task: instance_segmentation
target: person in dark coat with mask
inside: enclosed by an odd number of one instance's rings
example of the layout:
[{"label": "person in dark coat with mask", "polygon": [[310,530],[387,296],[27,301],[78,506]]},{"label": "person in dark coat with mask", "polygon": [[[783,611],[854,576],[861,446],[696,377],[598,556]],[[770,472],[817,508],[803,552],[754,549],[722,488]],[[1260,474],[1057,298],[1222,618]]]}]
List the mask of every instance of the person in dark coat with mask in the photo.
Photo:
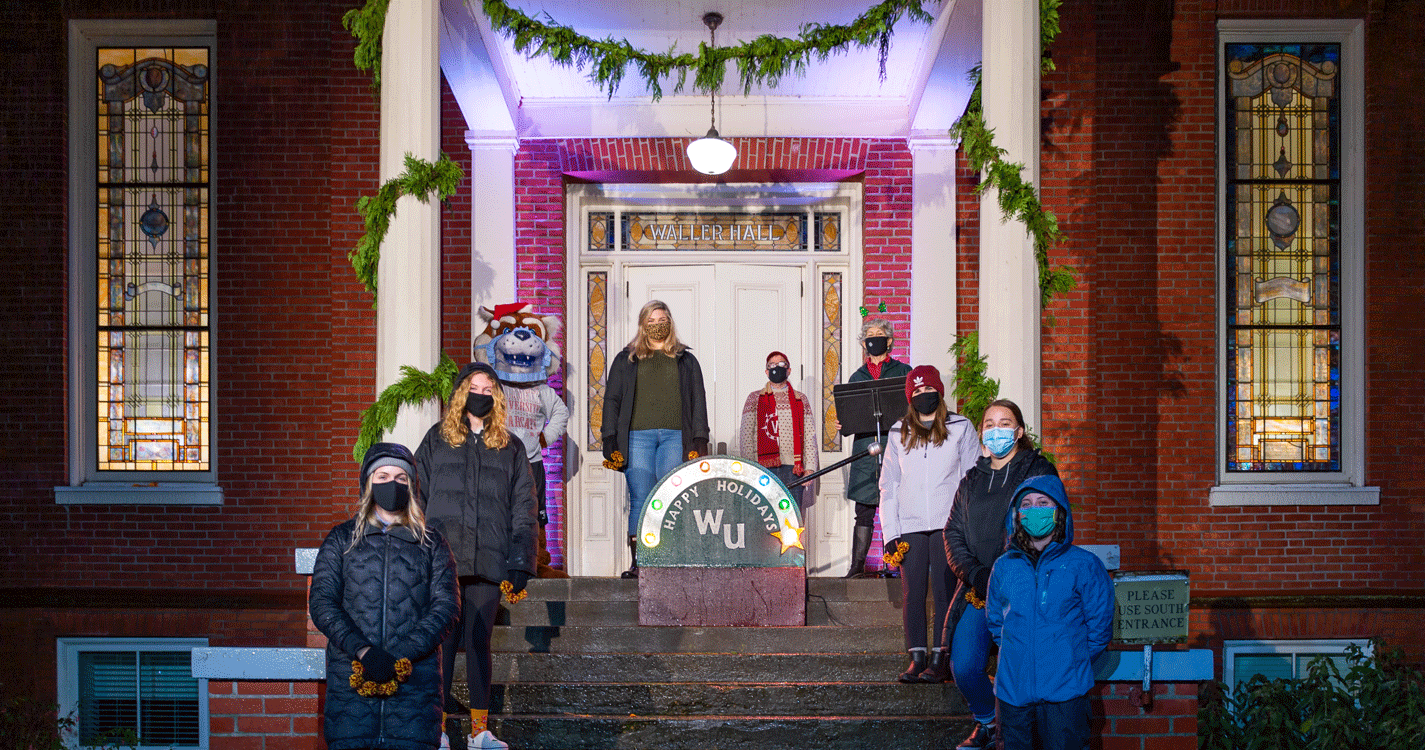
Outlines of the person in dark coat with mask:
[{"label": "person in dark coat with mask", "polygon": [[[957,581],[942,641],[950,645],[950,663],[955,681],[978,724],[960,748],[993,748],[996,735],[994,691],[987,672],[991,636],[986,624],[984,602],[992,566],[1005,549],[1004,518],[1016,488],[1028,477],[1050,475],[1057,477],[1057,469],[1036,448],[1026,433],[1021,410],[1012,400],[1000,399],[989,404],[981,419],[981,440],[985,453],[960,482],[944,531],[944,542],[951,570]],[[943,669],[923,672],[922,681],[943,682],[949,677]]]},{"label": "person in dark coat with mask", "polygon": [[[844,578],[875,577],[874,573],[868,575],[865,569],[866,558],[874,535],[875,517],[881,498],[879,489],[881,462],[880,456],[866,456],[850,464],[846,497],[853,501],[855,510],[850,565]],[[909,376],[911,366],[892,357],[890,353],[896,339],[894,329],[890,321],[880,317],[864,318],[860,332],[860,339],[865,361],[848,379],[849,383]],[[877,437],[875,432],[855,433],[851,451],[853,456],[866,450]],[[884,446],[886,436],[882,435],[881,440]]]},{"label": "person in dark coat with mask", "polygon": [[455,653],[462,642],[466,650],[471,726],[466,745],[470,750],[508,747],[487,728],[492,668],[490,645],[503,582],[509,581],[511,597],[523,591],[535,568],[537,522],[533,483],[524,446],[507,428],[505,404],[497,373],[486,363],[470,363],[460,370],[441,422],[431,427],[416,451],[416,469],[420,478],[422,506],[431,523],[448,537],[456,560],[462,603],[459,623],[444,643],[445,711],[452,714],[462,709],[451,693]]},{"label": "person in dark coat with mask", "polygon": [[324,736],[328,749],[385,748],[396,750],[431,750],[439,746],[442,694],[440,646],[452,627],[458,608],[455,564],[445,537],[427,524],[419,506],[409,501],[418,490],[413,456],[404,446],[379,442],[367,450],[360,469],[360,498],[356,516],[334,528],[326,537],[318,553],[310,586],[309,609],[313,623],[327,637]]}]

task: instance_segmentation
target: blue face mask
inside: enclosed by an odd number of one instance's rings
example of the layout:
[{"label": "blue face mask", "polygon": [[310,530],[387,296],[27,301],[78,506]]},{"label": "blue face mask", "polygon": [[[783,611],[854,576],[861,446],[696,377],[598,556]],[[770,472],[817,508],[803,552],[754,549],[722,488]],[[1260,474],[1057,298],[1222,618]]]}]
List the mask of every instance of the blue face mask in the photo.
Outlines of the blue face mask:
[{"label": "blue face mask", "polygon": [[1015,430],[1010,428],[992,428],[985,431],[982,440],[983,444],[995,457],[1002,458],[1010,453],[1016,443]]},{"label": "blue face mask", "polygon": [[1031,538],[1042,538],[1052,533],[1055,527],[1055,507],[1031,507],[1020,509],[1020,525]]}]

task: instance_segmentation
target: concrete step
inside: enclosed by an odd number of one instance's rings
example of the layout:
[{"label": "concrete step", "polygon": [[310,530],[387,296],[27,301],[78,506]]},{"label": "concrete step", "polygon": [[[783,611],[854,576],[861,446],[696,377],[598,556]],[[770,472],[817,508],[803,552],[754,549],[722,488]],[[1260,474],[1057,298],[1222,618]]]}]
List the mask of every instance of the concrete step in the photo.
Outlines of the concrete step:
[{"label": "concrete step", "polygon": [[[638,580],[607,577],[578,577],[565,579],[533,579],[528,584],[529,600],[558,601],[638,601]],[[808,596],[837,601],[898,601],[902,600],[900,580],[896,579],[851,579],[810,577],[806,581]]]},{"label": "concrete step", "polygon": [[[506,683],[619,683],[623,682],[664,683],[698,682],[724,684],[782,682],[867,682],[890,681],[906,667],[907,657],[903,654],[598,654],[497,654],[493,657],[494,681]],[[456,677],[464,680],[464,653],[457,655]]]},{"label": "concrete step", "polygon": [[[516,605],[501,607],[496,621],[497,625],[522,627],[531,626],[631,626],[638,624],[638,602],[633,600],[571,600],[545,601],[532,597]],[[830,625],[861,626],[893,626],[901,621],[901,609],[898,604],[885,601],[851,601],[809,597],[806,607],[806,624],[811,626]]]},{"label": "concrete step", "polygon": [[889,681],[881,682],[745,684],[667,683],[565,684],[551,683],[511,683],[492,692],[492,713],[511,715],[565,715],[592,716],[660,715],[686,717],[713,715],[747,716],[794,715],[832,717],[865,714],[871,706],[877,716],[929,716],[966,714],[969,710],[954,685],[908,685]]},{"label": "concrete step", "polygon": [[694,718],[670,716],[640,716],[575,718],[557,715],[526,715],[515,717],[492,717],[491,726],[497,736],[519,750],[589,750],[611,748],[635,750],[762,750],[821,748],[923,748],[934,750],[954,748],[971,730],[972,720],[969,716],[845,717],[711,715]]},{"label": "concrete step", "polygon": [[895,653],[903,650],[903,629],[897,626],[721,627],[646,627],[620,626],[559,627],[555,626],[496,626],[491,647],[496,652],[573,653],[860,653]]}]

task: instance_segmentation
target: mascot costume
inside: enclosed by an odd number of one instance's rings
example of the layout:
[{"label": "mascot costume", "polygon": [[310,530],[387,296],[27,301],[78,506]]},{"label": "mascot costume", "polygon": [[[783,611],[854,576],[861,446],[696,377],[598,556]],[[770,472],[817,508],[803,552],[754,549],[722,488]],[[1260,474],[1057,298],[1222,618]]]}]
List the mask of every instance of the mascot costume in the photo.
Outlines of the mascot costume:
[{"label": "mascot costume", "polygon": [[559,346],[551,341],[563,329],[558,316],[537,316],[531,312],[532,306],[523,302],[478,308],[478,315],[488,325],[474,341],[474,360],[492,365],[504,387],[509,429],[525,444],[535,486],[539,520],[537,575],[541,578],[568,578],[564,571],[550,567],[551,557],[547,550],[544,528],[548,522],[545,493],[546,481],[541,449],[552,444],[564,435],[569,413],[561,397],[547,383],[548,376],[558,370],[561,360]]}]

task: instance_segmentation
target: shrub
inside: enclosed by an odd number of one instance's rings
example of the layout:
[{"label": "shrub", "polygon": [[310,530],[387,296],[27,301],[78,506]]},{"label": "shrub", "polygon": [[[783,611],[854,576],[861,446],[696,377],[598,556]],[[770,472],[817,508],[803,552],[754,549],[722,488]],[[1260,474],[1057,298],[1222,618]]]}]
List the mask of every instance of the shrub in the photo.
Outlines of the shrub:
[{"label": "shrub", "polygon": [[1269,680],[1259,674],[1239,685],[1232,695],[1222,683],[1210,683],[1200,693],[1198,750],[1344,750],[1355,748],[1390,750],[1418,750],[1425,747],[1425,674],[1416,666],[1407,664],[1398,649],[1387,652],[1384,643],[1375,641],[1370,655],[1354,644],[1347,649],[1348,669],[1343,675],[1331,659],[1319,656],[1310,663],[1305,678]]}]

